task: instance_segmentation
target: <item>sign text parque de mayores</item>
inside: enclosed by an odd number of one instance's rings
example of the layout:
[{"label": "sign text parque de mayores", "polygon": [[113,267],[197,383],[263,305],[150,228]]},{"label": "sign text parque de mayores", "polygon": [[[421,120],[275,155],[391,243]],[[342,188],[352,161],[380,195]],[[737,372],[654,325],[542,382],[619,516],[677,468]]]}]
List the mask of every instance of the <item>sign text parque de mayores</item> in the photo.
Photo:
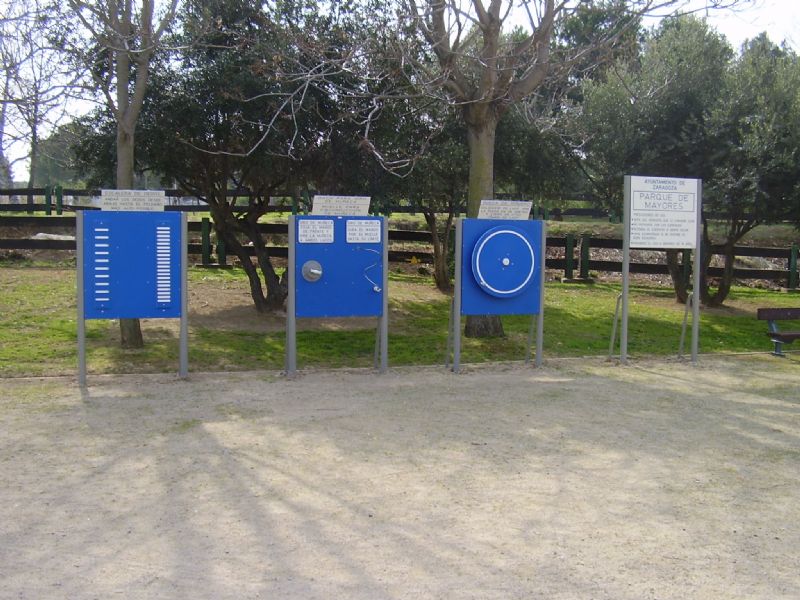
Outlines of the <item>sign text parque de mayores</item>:
[{"label": "sign text parque de mayores", "polygon": [[656,192],[636,191],[634,199],[638,209],[643,210],[689,211],[694,211],[694,194],[667,192]]}]

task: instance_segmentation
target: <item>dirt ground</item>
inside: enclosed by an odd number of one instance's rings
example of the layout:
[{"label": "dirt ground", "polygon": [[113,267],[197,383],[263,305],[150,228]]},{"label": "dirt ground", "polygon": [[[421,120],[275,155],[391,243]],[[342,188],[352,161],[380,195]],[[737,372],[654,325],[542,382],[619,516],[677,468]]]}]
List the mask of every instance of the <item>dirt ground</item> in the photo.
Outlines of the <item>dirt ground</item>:
[{"label": "dirt ground", "polygon": [[[269,333],[286,331],[286,311],[278,311],[266,314],[259,314],[255,309],[246,278],[226,281],[217,279],[201,277],[189,285],[189,314],[188,319],[191,327],[200,327],[220,330],[247,331],[259,333]],[[427,285],[422,285],[416,282],[396,281],[391,282],[390,321],[397,324],[403,321],[402,303],[407,301],[422,302],[439,302],[447,300],[446,296],[436,289],[432,281]],[[298,320],[298,330],[331,330],[364,329],[364,318],[334,318],[316,319],[307,318]],[[150,325],[164,327],[165,320],[145,320],[143,327]]]},{"label": "dirt ground", "polygon": [[410,598],[543,599],[800,598],[800,359],[762,356],[702,359],[697,367],[678,361],[638,362],[625,367],[599,360],[551,360],[538,370],[521,364],[469,367],[458,376],[439,368],[394,369],[385,375],[349,370],[305,372],[292,381],[268,372],[194,375],[186,382],[171,376],[92,376],[83,394],[72,378],[4,379],[0,406],[0,598],[200,598],[401,599]]}]

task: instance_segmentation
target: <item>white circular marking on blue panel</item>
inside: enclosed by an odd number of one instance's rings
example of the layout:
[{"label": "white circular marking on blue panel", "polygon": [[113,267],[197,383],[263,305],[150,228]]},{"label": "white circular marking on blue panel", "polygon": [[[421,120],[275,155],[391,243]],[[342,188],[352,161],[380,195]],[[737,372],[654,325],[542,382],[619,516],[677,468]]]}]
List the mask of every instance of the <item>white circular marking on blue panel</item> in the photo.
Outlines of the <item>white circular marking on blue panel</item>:
[{"label": "white circular marking on blue panel", "polygon": [[485,232],[475,245],[472,255],[472,270],[480,289],[489,294],[498,297],[512,297],[522,293],[532,281],[535,268],[535,255],[534,250],[527,238],[521,231],[514,228],[496,227]]}]

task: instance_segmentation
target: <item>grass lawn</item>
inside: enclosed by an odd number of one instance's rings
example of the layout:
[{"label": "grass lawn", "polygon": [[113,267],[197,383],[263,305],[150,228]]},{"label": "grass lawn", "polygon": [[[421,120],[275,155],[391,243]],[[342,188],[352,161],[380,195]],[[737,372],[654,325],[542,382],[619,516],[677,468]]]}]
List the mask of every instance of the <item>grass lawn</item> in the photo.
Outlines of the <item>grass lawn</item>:
[{"label": "grass lawn", "polygon": [[[74,269],[8,264],[0,265],[0,377],[75,373],[77,359]],[[195,269],[190,270],[190,371],[282,369],[285,337],[283,316],[257,314],[250,302],[242,270],[214,271]],[[545,297],[544,357],[598,356],[608,354],[613,314],[620,287],[619,283],[597,283],[590,286],[547,283]],[[435,291],[429,277],[392,273],[390,280],[390,319],[389,352],[390,365],[436,364],[444,361],[450,298]],[[755,308],[762,306],[800,306],[800,296],[737,286],[723,308],[701,310],[700,353],[737,352],[768,352],[771,348],[764,323],[755,320]],[[142,322],[147,346],[140,350],[121,350],[116,322],[91,320],[87,322],[87,360],[90,373],[165,372],[177,370],[178,320],[151,320]],[[324,322],[301,323],[298,335],[298,367],[370,366],[373,358],[375,321],[371,319],[352,319],[334,326]],[[634,356],[677,354],[684,307],[675,302],[670,288],[631,285],[629,320],[629,353]],[[506,338],[462,340],[462,363],[523,359],[531,317],[503,317]],[[235,299],[203,319],[193,319],[193,314],[219,297],[223,291]],[[227,317],[232,313],[240,315],[233,321]]]}]

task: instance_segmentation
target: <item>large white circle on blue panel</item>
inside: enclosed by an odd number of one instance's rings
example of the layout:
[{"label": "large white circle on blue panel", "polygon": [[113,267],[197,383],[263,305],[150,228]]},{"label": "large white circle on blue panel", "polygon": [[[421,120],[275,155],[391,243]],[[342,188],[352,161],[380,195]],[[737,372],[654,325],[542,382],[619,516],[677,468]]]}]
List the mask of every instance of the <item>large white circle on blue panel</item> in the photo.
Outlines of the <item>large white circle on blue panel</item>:
[{"label": "large white circle on blue panel", "polygon": [[520,294],[532,283],[536,260],[533,247],[523,232],[517,228],[506,226],[499,226],[486,231],[478,240],[473,249],[472,258],[472,271],[479,288],[491,296],[511,298]]}]

